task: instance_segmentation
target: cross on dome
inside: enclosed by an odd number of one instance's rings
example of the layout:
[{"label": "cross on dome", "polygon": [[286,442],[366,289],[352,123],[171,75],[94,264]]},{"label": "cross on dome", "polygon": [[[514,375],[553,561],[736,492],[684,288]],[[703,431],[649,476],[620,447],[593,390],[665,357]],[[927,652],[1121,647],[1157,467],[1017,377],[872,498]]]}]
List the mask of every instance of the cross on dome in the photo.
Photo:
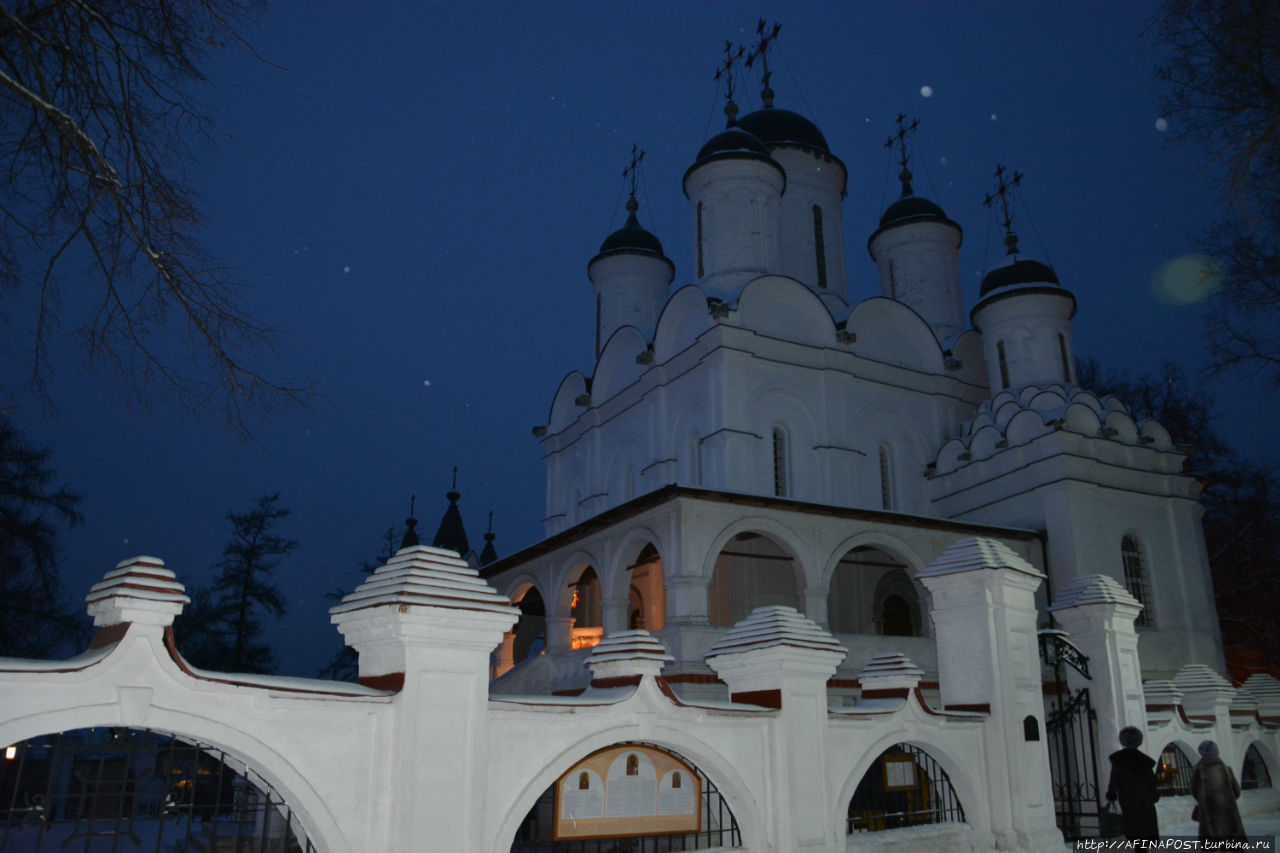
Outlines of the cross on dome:
[{"label": "cross on dome", "polygon": [[913,119],[909,125],[906,124],[906,117],[904,113],[899,113],[896,119],[898,131],[887,139],[885,147],[891,150],[895,144],[899,146],[899,161],[901,168],[899,178],[902,184],[901,198],[913,195],[913,191],[910,182],[913,176],[908,167],[909,157],[906,144],[906,138],[918,128],[918,119]]},{"label": "cross on dome", "polygon": [[735,54],[734,45],[727,39],[724,44],[725,58],[723,65],[717,66],[714,77],[718,83],[723,76],[725,80],[725,92],[726,102],[724,110],[727,119],[726,126],[732,126],[739,110],[733,99],[734,95],[734,84],[732,70],[734,63],[742,59],[746,47],[738,46]]},{"label": "cross on dome", "polygon": [[757,58],[761,61],[762,69],[762,103],[764,107],[772,107],[775,93],[770,87],[771,73],[768,68],[767,51],[770,43],[776,39],[780,31],[780,24],[775,22],[770,30],[766,33],[766,24],[762,17],[757,25],[758,44],[747,58],[746,63],[748,68],[752,67]]},{"label": "cross on dome", "polygon": [[1001,165],[997,165],[994,175],[997,185],[995,192],[985,196],[983,205],[991,208],[998,199],[1001,211],[1001,224],[1005,231],[1004,241],[1009,255],[1016,255],[1018,238],[1012,231],[1012,211],[1011,206],[1012,188],[1020,185],[1023,175],[1015,170],[1011,179],[1006,180],[1006,169]]}]

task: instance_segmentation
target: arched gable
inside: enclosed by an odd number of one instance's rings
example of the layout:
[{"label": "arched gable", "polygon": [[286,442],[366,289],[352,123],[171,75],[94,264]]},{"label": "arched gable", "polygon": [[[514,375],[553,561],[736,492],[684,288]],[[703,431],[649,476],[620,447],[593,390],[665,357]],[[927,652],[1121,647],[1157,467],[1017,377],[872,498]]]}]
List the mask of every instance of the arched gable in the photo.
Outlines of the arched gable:
[{"label": "arched gable", "polygon": [[903,303],[884,297],[872,297],[853,307],[845,328],[856,336],[851,350],[856,354],[872,360],[899,365],[926,372],[939,373],[944,370],[942,350],[930,326],[914,311]]},{"label": "arched gable", "polygon": [[801,282],[785,276],[768,275],[756,278],[746,284],[739,294],[736,313],[733,317],[734,324],[765,336],[820,347],[829,347],[835,345],[835,324],[830,312],[816,294]]},{"label": "arched gable", "polygon": [[874,548],[885,552],[899,559],[910,568],[910,574],[914,584],[923,589],[914,577],[927,565],[928,561],[904,540],[889,531],[881,530],[867,530],[846,538],[830,553],[824,566],[820,580],[821,588],[828,591],[836,568],[845,555],[858,548]]},{"label": "arched gable", "polygon": [[591,384],[593,400],[597,404],[608,400],[640,378],[647,367],[637,361],[638,356],[647,351],[647,342],[642,332],[633,325],[619,327],[609,338],[597,362]]},{"label": "arched gable", "polygon": [[581,408],[576,401],[579,396],[587,393],[587,384],[586,379],[581,372],[575,370],[566,375],[556,391],[548,417],[547,430],[551,433],[557,433],[568,427],[578,418]]},{"label": "arched gable", "polygon": [[661,364],[693,344],[696,339],[715,324],[708,311],[706,294],[697,286],[690,284],[676,291],[664,306],[656,327],[653,346],[655,362]]},{"label": "arched gable", "polygon": [[737,519],[717,532],[703,556],[702,572],[700,576],[707,581],[711,581],[719,554],[734,537],[742,533],[757,533],[767,537],[788,556],[792,559],[796,576],[797,590],[801,592],[810,587],[815,579],[808,576],[812,570],[813,561],[796,534],[788,528],[772,519],[760,516],[750,516]]},{"label": "arched gable", "polygon": [[547,607],[547,616],[567,616],[571,609],[572,592],[570,587],[588,566],[593,568],[601,582],[602,597],[610,596],[610,590],[604,586],[604,579],[602,575],[602,563],[595,554],[580,548],[559,561],[559,565],[552,574],[550,588],[545,592],[543,597]]},{"label": "arched gable", "polygon": [[677,481],[689,485],[701,485],[701,438],[707,434],[707,420],[704,409],[699,400],[690,397],[684,399],[685,406],[671,417],[672,428],[664,434],[672,444],[665,450],[665,457],[677,459]]},{"label": "arched gable", "polygon": [[626,569],[633,564],[646,545],[651,545],[658,553],[660,560],[665,560],[666,545],[651,527],[635,527],[628,530],[613,549],[609,563],[600,574],[606,589],[619,590],[627,583]]}]

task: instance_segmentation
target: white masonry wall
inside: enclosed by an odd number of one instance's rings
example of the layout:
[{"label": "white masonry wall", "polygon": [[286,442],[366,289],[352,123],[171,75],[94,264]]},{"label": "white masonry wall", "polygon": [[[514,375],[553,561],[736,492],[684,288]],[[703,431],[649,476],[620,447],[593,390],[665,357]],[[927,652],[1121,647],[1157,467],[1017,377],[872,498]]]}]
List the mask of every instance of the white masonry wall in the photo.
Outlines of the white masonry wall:
[{"label": "white masonry wall", "polygon": [[[825,684],[847,652],[825,630],[788,607],[761,608],[722,637],[706,656],[736,700],[698,705],[678,701],[659,675],[671,657],[644,631],[621,632],[605,639],[588,660],[597,684],[578,697],[487,697],[488,657],[518,613],[452,553],[422,546],[404,549],[331,612],[339,628],[360,654],[362,686],[312,680],[209,673],[192,669],[168,646],[168,626],[186,602],[182,587],[158,559],[142,558],[122,564],[89,597],[103,646],[67,662],[0,660],[0,743],[10,744],[57,731],[104,725],[153,728],[219,747],[260,772],[286,799],[319,851],[461,850],[506,853],[525,814],[552,782],[585,755],[606,745],[641,740],[681,754],[714,782],[738,820],[744,851],[844,851],[846,808],[859,781],[882,750],[902,741],[923,749],[946,770],[967,820],[912,835],[913,849],[965,850],[1058,848],[1043,742],[1023,742],[1021,719],[1041,714],[1033,598],[1041,573],[993,539],[967,539],[954,544],[922,573],[935,597],[938,646],[970,653],[939,655],[940,690],[949,708],[928,707],[920,698],[920,669],[900,653],[876,656],[859,672],[864,698],[849,709],[828,709]],[[1188,714],[1222,713],[1229,689],[1193,672],[1184,684]],[[1241,754],[1247,738],[1261,745],[1275,779],[1276,731],[1218,724],[1234,740],[1223,756]],[[1273,680],[1246,690],[1260,723],[1278,710]],[[1149,740],[1163,733],[1148,723]]]}]

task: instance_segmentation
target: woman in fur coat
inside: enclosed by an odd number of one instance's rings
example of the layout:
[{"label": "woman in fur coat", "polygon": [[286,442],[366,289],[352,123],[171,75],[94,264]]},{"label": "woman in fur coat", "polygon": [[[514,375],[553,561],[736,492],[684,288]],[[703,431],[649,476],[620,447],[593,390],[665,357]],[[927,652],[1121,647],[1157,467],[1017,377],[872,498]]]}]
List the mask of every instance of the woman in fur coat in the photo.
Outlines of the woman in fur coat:
[{"label": "woman in fur coat", "polygon": [[1122,749],[1110,755],[1111,771],[1106,797],[1110,803],[1118,799],[1125,826],[1125,837],[1130,840],[1147,839],[1154,840],[1158,838],[1158,820],[1154,803],[1159,799],[1154,770],[1156,762],[1138,749],[1143,740],[1142,732],[1134,727],[1125,727],[1118,734]]},{"label": "woman in fur coat", "polygon": [[1240,795],[1241,788],[1232,770],[1219,756],[1219,749],[1213,741],[1206,740],[1199,745],[1198,750],[1202,757],[1193,770],[1190,786],[1192,794],[1197,804],[1199,827],[1199,839],[1206,840],[1243,839],[1245,834],[1236,801]]}]

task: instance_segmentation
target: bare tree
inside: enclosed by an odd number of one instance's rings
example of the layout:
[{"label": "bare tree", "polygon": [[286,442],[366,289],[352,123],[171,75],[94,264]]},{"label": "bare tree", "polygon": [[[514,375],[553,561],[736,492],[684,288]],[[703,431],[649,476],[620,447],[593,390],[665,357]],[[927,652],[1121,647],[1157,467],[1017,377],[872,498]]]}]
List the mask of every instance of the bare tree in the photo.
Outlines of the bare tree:
[{"label": "bare tree", "polygon": [[[0,317],[24,327],[19,336],[27,352],[26,387],[51,404],[50,346],[61,331],[75,336],[91,364],[109,368],[124,382],[129,400],[141,403],[168,397],[192,411],[219,410],[232,430],[247,434],[246,418],[278,406],[305,403],[310,389],[268,379],[253,362],[272,349],[276,330],[251,316],[242,305],[239,284],[203,250],[196,236],[203,221],[189,175],[193,140],[209,139],[210,113],[194,94],[208,48],[241,42],[237,33],[258,5],[250,0],[6,0],[0,7],[0,164],[8,169],[0,194],[0,276],[14,298],[0,304]],[[14,301],[26,306],[27,316],[12,317]]]},{"label": "bare tree", "polygon": [[1226,208],[1221,218],[1205,232],[1201,246],[1218,261],[1223,279],[1213,299],[1207,327],[1211,370],[1242,370],[1280,386],[1280,20],[1280,0],[1166,0],[1153,24],[1156,38],[1168,51],[1167,59],[1156,68],[1163,90],[1160,109],[1173,120],[1174,139],[1201,145],[1211,174],[1218,178]]}]

